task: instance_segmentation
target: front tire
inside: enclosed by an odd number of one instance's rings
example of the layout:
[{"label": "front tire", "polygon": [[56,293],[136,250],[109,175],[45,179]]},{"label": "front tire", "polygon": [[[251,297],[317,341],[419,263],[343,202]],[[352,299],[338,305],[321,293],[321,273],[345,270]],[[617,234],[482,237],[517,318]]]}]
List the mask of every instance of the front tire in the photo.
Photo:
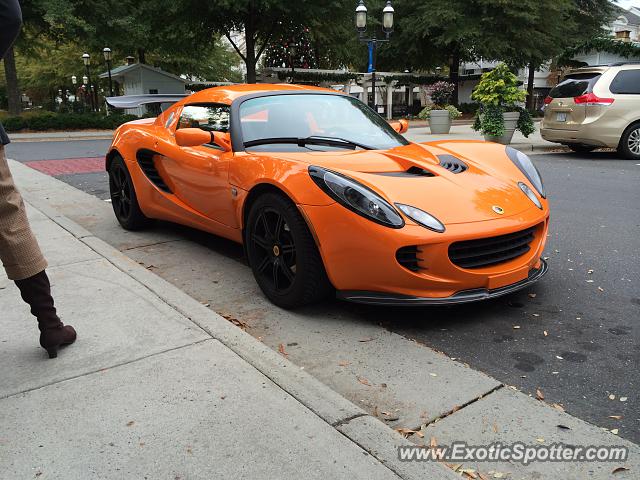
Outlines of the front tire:
[{"label": "front tire", "polygon": [[116,218],[124,229],[133,231],[142,229],[150,225],[151,220],[143,214],[139,206],[133,183],[128,170],[122,157],[116,156],[112,161],[109,170],[109,185],[111,201]]},{"label": "front tire", "polygon": [[251,205],[245,230],[245,242],[248,260],[258,285],[271,302],[285,309],[290,309],[317,302],[325,298],[333,290],[326,274],[322,260],[313,238],[303,218],[295,205],[288,199],[276,193],[268,193],[261,196]]},{"label": "front tire", "polygon": [[622,135],[618,149],[619,154],[627,159],[640,160],[640,123],[636,123],[636,124],[629,126]]}]

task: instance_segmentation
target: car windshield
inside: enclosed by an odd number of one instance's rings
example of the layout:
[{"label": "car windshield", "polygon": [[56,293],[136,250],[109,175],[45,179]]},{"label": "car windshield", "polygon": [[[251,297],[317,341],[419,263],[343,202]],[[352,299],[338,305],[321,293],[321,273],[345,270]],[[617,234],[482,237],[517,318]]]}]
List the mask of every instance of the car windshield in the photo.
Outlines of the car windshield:
[{"label": "car windshield", "polygon": [[262,151],[324,151],[340,149],[388,149],[409,144],[407,140],[399,134],[379,115],[355,98],[344,95],[316,94],[294,94],[276,95],[248,99],[241,104],[239,111],[243,141],[245,148]]}]

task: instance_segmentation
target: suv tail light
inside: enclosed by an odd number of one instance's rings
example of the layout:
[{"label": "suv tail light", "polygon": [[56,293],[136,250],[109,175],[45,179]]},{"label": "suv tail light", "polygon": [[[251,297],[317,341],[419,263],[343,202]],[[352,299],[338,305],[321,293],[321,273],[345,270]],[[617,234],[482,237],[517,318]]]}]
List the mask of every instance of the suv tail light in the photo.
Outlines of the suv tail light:
[{"label": "suv tail light", "polygon": [[544,104],[546,105],[550,104],[553,100],[553,98],[549,96],[547,96],[544,100]]},{"label": "suv tail light", "polygon": [[574,98],[574,102],[577,104],[594,105],[601,105],[606,106],[610,105],[614,102],[614,98],[601,98],[597,96],[593,93],[588,93]]}]

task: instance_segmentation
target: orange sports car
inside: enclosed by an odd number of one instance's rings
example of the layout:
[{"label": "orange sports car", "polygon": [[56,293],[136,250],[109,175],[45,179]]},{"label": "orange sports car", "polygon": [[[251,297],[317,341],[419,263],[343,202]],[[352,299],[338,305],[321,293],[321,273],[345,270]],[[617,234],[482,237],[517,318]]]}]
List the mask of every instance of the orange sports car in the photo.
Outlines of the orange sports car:
[{"label": "orange sports car", "polygon": [[176,102],[155,118],[139,120],[120,126],[105,159],[115,217],[125,229],[143,229],[153,218],[175,222],[243,243],[249,264],[262,291],[275,305],[291,308],[319,300],[334,292],[342,299],[384,305],[434,305],[463,303],[500,296],[532,284],[545,274],[547,267],[541,256],[547,236],[549,209],[540,175],[528,156],[507,146],[479,141],[442,141],[415,144],[403,138],[407,122],[388,122],[356,98],[331,90],[306,86],[261,84],[215,87],[179,99],[174,96],[113,97],[109,103],[121,107],[161,101]]}]

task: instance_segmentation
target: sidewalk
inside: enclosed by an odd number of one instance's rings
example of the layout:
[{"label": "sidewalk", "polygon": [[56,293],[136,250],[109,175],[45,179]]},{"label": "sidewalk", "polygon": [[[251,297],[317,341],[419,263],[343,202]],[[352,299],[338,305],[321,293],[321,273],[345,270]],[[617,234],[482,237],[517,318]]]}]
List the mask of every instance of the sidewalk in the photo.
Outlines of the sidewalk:
[{"label": "sidewalk", "polygon": [[57,360],[45,360],[47,354],[37,345],[38,329],[12,282],[0,273],[1,336],[0,361],[3,367],[0,385],[0,468],[3,478],[76,479],[113,478],[186,479],[237,478],[260,479],[314,478],[321,479],[436,479],[459,478],[446,467],[432,462],[401,463],[397,459],[397,446],[411,443],[313,378],[275,352],[38,200],[38,208],[28,203],[29,218],[50,263],[49,271],[57,304],[64,319],[75,326],[79,334],[77,343],[61,351]]},{"label": "sidewalk", "polygon": [[49,131],[39,132],[17,133],[10,133],[9,137],[12,142],[56,141],[85,140],[110,140],[113,138],[114,130],[82,130],[80,131]]},{"label": "sidewalk", "polygon": [[[425,126],[410,127],[404,135],[408,140],[415,142],[427,142],[445,140],[484,140],[482,135],[471,128],[472,124],[453,124],[450,133],[445,135],[436,135],[429,133],[429,128]],[[539,127],[540,123],[536,122],[536,131],[526,139],[519,131],[515,132],[511,145],[512,147],[525,152],[529,151],[538,152],[557,150],[563,151],[567,149],[560,144],[549,142],[543,139],[540,135]]]}]

